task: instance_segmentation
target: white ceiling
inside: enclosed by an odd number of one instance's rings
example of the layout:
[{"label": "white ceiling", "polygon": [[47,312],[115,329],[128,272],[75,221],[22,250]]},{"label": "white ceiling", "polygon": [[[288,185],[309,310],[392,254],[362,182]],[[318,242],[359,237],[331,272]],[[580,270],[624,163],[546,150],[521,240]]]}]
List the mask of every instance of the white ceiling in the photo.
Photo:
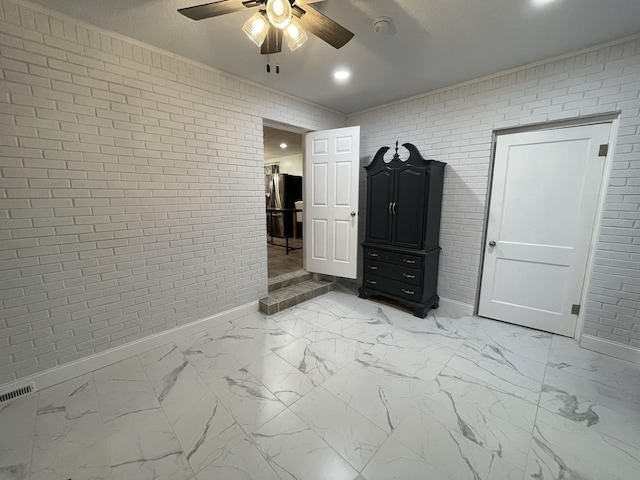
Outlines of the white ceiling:
[{"label": "white ceiling", "polygon": [[[640,32],[640,0],[548,0],[546,6],[537,6],[543,0],[327,0],[314,6],[355,33],[355,38],[342,49],[336,50],[312,35],[303,47],[291,53],[285,45],[279,57],[281,75],[266,72],[266,59],[241,30],[242,24],[252,15],[253,10],[195,22],[177,13],[178,8],[206,3],[210,0],[34,0],[48,7],[275,89],[280,90],[347,114],[414,95]],[[372,27],[373,20],[380,16],[392,17],[395,34],[375,34]],[[352,72],[351,82],[337,86],[332,77],[333,69],[346,65]]]},{"label": "white ceiling", "polygon": [[[302,134],[287,131],[265,126],[263,130],[264,132],[264,152],[265,162],[272,162],[281,158],[295,155],[302,156]],[[280,145],[283,143],[287,144],[287,149],[282,149]]]}]

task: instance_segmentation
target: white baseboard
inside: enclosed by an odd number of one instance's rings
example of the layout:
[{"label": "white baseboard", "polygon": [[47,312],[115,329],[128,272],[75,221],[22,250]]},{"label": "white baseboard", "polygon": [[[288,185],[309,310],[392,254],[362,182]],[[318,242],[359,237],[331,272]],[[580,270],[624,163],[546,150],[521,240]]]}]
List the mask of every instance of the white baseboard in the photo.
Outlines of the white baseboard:
[{"label": "white baseboard", "polygon": [[467,316],[472,316],[474,311],[473,305],[467,304],[457,301],[441,297],[440,296],[439,302],[440,308],[434,312],[439,312],[442,308],[442,314],[447,314],[447,316],[451,316],[453,318],[457,318]]},{"label": "white baseboard", "polygon": [[589,335],[583,334],[580,341],[580,346],[586,349],[635,363],[640,364],[640,349],[638,348],[613,342],[609,340]]},{"label": "white baseboard", "polygon": [[248,315],[259,311],[259,303],[256,301],[218,314],[164,331],[72,362],[15,381],[1,386],[0,391],[11,391],[24,385],[33,382],[38,391],[63,382],[140,354],[152,349],[171,343],[177,339],[192,335],[219,325]]}]

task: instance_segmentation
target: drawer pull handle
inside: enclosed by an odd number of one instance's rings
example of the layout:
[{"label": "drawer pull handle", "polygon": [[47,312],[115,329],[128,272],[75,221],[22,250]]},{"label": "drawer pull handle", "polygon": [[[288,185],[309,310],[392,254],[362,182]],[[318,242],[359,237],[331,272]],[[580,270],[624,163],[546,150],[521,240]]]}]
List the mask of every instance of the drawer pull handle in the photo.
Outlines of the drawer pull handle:
[{"label": "drawer pull handle", "polygon": [[367,283],[374,285],[377,285],[377,282],[376,281],[368,280],[367,279]]},{"label": "drawer pull handle", "polygon": [[414,264],[417,262],[414,260],[403,259],[404,262],[410,264]]},{"label": "drawer pull handle", "polygon": [[416,278],[415,275],[411,275],[409,274],[403,273],[403,277],[411,279],[415,279]]},{"label": "drawer pull handle", "polygon": [[379,268],[375,266],[369,266],[368,268],[371,270],[376,270]]},{"label": "drawer pull handle", "polygon": [[376,253],[369,253],[369,256],[373,257],[377,257],[380,255]]},{"label": "drawer pull handle", "polygon": [[415,292],[404,289],[402,289],[403,293],[410,295],[414,295],[415,293]]}]

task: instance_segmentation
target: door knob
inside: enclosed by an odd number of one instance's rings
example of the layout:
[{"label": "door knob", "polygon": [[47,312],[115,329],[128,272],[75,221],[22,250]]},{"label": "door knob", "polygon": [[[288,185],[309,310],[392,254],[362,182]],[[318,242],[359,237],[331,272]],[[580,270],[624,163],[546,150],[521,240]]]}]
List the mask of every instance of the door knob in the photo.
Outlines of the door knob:
[{"label": "door knob", "polygon": [[353,211],[350,213],[351,217],[355,217],[356,216],[356,212],[354,211]]},{"label": "door knob", "polygon": [[496,242],[494,241],[490,241],[489,244],[490,247],[494,247],[496,246]]}]

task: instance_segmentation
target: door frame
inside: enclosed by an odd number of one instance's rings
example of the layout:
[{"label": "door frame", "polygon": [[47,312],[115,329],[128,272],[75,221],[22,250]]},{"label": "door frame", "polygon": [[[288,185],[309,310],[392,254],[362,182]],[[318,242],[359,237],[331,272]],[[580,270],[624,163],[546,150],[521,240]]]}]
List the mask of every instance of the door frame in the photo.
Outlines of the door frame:
[{"label": "door frame", "polygon": [[[302,163],[303,179],[305,175],[305,144],[304,135],[315,130],[313,130],[299,126],[283,123],[263,117],[263,127],[269,127],[302,135]],[[306,236],[306,222],[303,221],[302,231],[303,245],[303,249]],[[302,191],[302,199],[305,203],[306,192],[304,186],[304,180],[303,180]],[[306,261],[303,254],[303,269],[306,270]],[[263,153],[263,165],[264,163],[264,151]],[[263,145],[264,143],[264,137],[263,139]]]},{"label": "door frame", "polygon": [[609,148],[604,165],[593,229],[589,245],[587,261],[580,301],[581,306],[576,323],[574,338],[579,341],[583,332],[586,315],[586,304],[594,263],[595,255],[602,225],[602,215],[604,208],[607,188],[610,178],[612,167],[613,154],[616,144],[620,120],[620,112],[614,112],[607,114],[596,115],[554,122],[544,122],[493,130],[490,158],[487,193],[482,234],[479,270],[473,314],[477,316],[479,307],[482,281],[486,251],[487,233],[494,175],[497,140],[499,136],[517,133],[567,128],[606,123],[610,124],[610,133]]}]

